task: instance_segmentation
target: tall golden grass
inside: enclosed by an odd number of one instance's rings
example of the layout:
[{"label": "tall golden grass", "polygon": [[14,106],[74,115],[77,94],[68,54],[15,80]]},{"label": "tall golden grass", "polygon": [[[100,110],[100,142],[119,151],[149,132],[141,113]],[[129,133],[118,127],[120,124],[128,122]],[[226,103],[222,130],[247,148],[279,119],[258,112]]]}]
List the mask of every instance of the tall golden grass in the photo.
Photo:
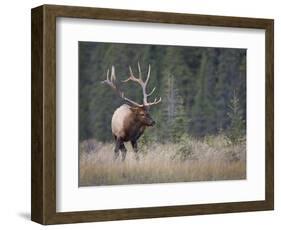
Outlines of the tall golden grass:
[{"label": "tall golden grass", "polygon": [[181,154],[182,144],[168,143],[164,144],[160,143],[151,143],[145,146],[145,152],[140,145],[142,151],[139,152],[140,160],[136,161],[134,153],[129,143],[125,144],[128,150],[126,159],[123,163],[120,157],[114,161],[113,156],[114,143],[99,143],[93,140],[88,140],[80,143],[79,176],[79,186],[108,185],[137,184],[178,182],[201,181],[226,180],[231,180],[246,179],[246,144],[245,140],[237,144],[231,144],[224,135],[218,136],[210,137],[200,140],[191,138],[188,142],[189,154],[183,158]]}]

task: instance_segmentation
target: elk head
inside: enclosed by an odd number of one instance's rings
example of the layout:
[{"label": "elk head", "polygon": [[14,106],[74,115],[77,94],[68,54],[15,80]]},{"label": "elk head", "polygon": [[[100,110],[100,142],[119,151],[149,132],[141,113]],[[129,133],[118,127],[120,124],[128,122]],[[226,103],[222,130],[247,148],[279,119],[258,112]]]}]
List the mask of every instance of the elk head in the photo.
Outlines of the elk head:
[{"label": "elk head", "polygon": [[142,125],[147,126],[151,126],[155,125],[155,122],[151,117],[149,113],[147,108],[143,106],[144,107],[131,107],[130,110],[134,113],[135,117],[135,119],[141,123]]}]

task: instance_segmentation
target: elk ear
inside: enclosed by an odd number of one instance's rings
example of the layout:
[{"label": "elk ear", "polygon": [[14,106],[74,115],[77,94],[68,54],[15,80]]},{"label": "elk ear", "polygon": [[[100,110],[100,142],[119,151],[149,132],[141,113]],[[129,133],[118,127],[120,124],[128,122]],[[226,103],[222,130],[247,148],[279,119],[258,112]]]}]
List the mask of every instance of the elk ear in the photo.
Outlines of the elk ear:
[{"label": "elk ear", "polygon": [[149,111],[149,106],[145,106],[142,108],[146,111]]}]

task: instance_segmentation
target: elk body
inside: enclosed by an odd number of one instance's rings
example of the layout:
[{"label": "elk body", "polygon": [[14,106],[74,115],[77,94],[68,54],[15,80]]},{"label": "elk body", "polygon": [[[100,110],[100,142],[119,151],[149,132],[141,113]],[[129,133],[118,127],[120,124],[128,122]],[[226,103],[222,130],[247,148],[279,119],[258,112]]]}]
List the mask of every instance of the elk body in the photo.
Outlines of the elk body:
[{"label": "elk body", "polygon": [[147,76],[145,81],[143,81],[140,66],[138,63],[139,77],[137,78],[135,77],[131,68],[129,66],[130,77],[122,82],[132,81],[137,83],[141,86],[143,95],[143,104],[140,104],[126,97],[123,92],[118,89],[115,83],[116,82],[115,69],[112,65],[111,76],[109,79],[109,69],[107,72],[107,76],[106,80],[102,82],[109,85],[122,99],[129,104],[124,104],[117,108],[113,114],[111,123],[112,133],[115,141],[114,158],[117,159],[121,151],[123,161],[125,161],[127,150],[123,142],[131,142],[137,161],[139,158],[137,153],[138,151],[137,142],[140,137],[145,131],[146,127],[152,126],[156,123],[151,117],[149,113],[149,108],[153,105],[158,104],[162,98],[156,99],[152,102],[147,102],[147,97],[152,95],[155,90],[155,86],[150,93],[146,93],[146,87],[149,80],[150,74],[150,64],[149,66]]}]

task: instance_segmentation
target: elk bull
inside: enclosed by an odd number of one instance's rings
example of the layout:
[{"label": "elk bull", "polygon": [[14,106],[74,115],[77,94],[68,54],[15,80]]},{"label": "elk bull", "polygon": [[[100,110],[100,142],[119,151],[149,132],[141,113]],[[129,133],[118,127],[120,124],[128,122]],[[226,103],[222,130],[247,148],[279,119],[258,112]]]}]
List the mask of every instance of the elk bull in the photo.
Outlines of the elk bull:
[{"label": "elk bull", "polygon": [[121,82],[125,82],[132,81],[139,84],[141,86],[143,95],[143,104],[140,104],[126,97],[123,92],[119,90],[116,84],[115,69],[113,65],[111,71],[111,76],[109,79],[109,68],[107,74],[107,79],[101,82],[108,85],[123,99],[129,104],[124,104],[117,108],[113,114],[111,123],[112,133],[115,140],[114,159],[118,158],[120,150],[122,154],[122,161],[124,161],[126,157],[127,150],[123,142],[131,142],[137,161],[139,158],[138,153],[137,141],[144,132],[146,127],[155,125],[155,121],[150,117],[149,110],[150,106],[157,104],[162,100],[155,98],[153,102],[148,102],[147,98],[152,95],[156,88],[154,87],[150,93],[146,93],[146,87],[148,83],[150,76],[150,72],[151,68],[149,64],[147,76],[143,82],[141,70],[139,63],[138,64],[139,77],[135,77],[130,66],[129,69],[130,74],[129,78]]}]

